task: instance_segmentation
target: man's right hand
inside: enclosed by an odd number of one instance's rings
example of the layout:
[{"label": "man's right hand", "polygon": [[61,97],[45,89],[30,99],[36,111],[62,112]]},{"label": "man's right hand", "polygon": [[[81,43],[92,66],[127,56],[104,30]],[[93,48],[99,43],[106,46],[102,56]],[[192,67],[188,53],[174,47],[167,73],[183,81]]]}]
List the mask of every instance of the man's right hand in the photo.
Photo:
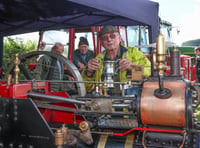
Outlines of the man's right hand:
[{"label": "man's right hand", "polygon": [[98,60],[94,58],[95,59],[91,59],[88,63],[88,70],[87,68],[88,72],[92,72],[91,73],[99,69],[99,65]]}]

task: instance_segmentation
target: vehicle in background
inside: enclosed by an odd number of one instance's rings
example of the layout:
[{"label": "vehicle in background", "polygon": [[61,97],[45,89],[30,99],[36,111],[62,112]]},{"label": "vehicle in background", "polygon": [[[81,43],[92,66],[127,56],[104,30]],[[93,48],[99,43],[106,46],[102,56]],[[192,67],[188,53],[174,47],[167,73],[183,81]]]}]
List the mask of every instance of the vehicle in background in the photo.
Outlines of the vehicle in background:
[{"label": "vehicle in background", "polygon": [[[79,39],[81,36],[86,37],[89,43],[89,50],[95,51],[94,52],[95,56],[105,49],[100,45],[100,41],[97,35],[100,30],[101,26],[90,26],[92,27],[76,28],[65,29],[57,30],[52,30],[44,31],[40,32],[40,38],[39,43],[38,50],[41,50],[40,48],[44,42],[46,44],[45,48],[42,50],[47,51],[50,51],[51,48],[55,42],[59,42],[63,44],[64,46],[64,50],[63,55],[69,59],[71,62],[72,60],[72,52],[76,49],[78,49],[78,45]],[[151,47],[155,48],[156,43],[154,43],[150,45],[149,43],[150,37],[150,33],[148,29],[148,26],[117,26],[122,38],[122,43],[125,47],[126,46],[138,47],[143,53],[149,57],[152,49]],[[194,63],[195,63],[194,58],[188,55],[183,55],[188,48],[193,51],[193,49],[188,47],[175,47],[180,50],[181,54],[181,65],[182,73],[185,79],[192,80],[192,81],[196,79],[196,69]],[[167,61],[166,65],[170,65],[170,50],[175,48],[171,45],[175,45],[172,41],[172,32],[176,31],[178,35],[179,31],[178,27],[173,27],[171,23],[164,20],[160,20],[160,30],[165,37],[165,40],[167,49]],[[167,74],[170,73],[170,69],[168,67],[167,70]]]},{"label": "vehicle in background", "polygon": [[[89,49],[94,51],[95,55],[99,53],[104,49],[100,46],[100,42],[98,37],[97,36],[97,35],[100,30],[100,26],[91,26],[93,27],[75,28],[58,30],[54,30],[44,31],[40,32],[40,37],[38,49],[38,51],[44,42],[46,45],[44,49],[42,50],[46,51],[50,51],[50,50],[54,43],[59,42],[63,44],[65,48],[64,49],[63,55],[71,60],[72,60],[72,54],[73,50],[78,49],[78,45],[79,39],[81,36],[86,37],[89,43]],[[125,46],[132,46],[145,45],[149,44],[148,27],[146,26],[117,26],[119,30],[122,37],[122,44]],[[141,48],[141,49],[144,53],[149,54],[148,48]]]},{"label": "vehicle in background", "polygon": [[165,37],[166,44],[169,44],[166,49],[167,51],[167,65],[170,65],[170,55],[169,57],[170,51],[174,49],[174,47],[179,50],[181,54],[180,59],[181,64],[181,68],[184,78],[192,81],[196,80],[196,60],[194,56],[195,56],[194,51],[195,46],[178,46],[174,44],[176,46],[171,46],[173,43],[173,37],[174,33],[178,35],[180,31],[178,27],[174,27],[170,22],[164,20],[160,20],[160,29],[161,31]]}]

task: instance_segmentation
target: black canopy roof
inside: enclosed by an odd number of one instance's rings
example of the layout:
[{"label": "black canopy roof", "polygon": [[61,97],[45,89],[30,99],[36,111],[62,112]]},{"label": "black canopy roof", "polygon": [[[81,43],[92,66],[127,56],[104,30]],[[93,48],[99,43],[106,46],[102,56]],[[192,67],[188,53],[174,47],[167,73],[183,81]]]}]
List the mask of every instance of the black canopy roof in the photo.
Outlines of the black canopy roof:
[{"label": "black canopy roof", "polygon": [[105,25],[109,24],[116,25],[139,25],[141,24],[150,26],[157,29],[158,25],[158,3],[150,1],[144,0],[3,0],[0,4],[0,33],[4,36],[18,34],[43,30],[56,29],[74,27],[84,26],[99,25]]},{"label": "black canopy roof", "polygon": [[[2,54],[3,36],[13,35],[18,34],[45,30],[66,28],[75,27],[85,26],[108,25],[148,25],[151,29],[151,42],[155,42],[156,36],[158,32],[159,21],[158,14],[158,3],[146,0],[1,0],[0,5],[0,57]],[[2,64],[2,61],[0,61],[0,68]]]}]

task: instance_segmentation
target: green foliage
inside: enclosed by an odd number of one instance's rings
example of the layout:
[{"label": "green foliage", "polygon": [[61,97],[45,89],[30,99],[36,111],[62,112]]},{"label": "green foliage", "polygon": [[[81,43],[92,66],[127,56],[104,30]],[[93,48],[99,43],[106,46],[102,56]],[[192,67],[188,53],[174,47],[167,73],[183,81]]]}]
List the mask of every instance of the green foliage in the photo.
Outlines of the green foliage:
[{"label": "green foliage", "polygon": [[195,114],[199,122],[200,120],[200,106],[198,106],[196,110],[196,113]]},{"label": "green foliage", "polygon": [[29,40],[25,42],[21,41],[18,41],[11,38],[6,38],[4,39],[3,54],[3,59],[2,74],[2,78],[6,77],[5,76],[6,71],[10,65],[14,62],[15,54],[19,54],[19,56],[32,51],[36,51],[37,47],[37,45],[36,41],[33,41]]}]

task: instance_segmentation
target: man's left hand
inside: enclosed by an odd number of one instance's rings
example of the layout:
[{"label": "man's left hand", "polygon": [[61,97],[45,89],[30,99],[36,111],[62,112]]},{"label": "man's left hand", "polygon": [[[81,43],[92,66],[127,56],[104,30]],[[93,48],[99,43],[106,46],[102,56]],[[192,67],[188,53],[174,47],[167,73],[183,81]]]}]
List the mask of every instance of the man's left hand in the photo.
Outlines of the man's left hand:
[{"label": "man's left hand", "polygon": [[84,64],[80,62],[78,62],[79,71],[80,70],[81,70],[85,68]]},{"label": "man's left hand", "polygon": [[119,67],[120,71],[129,70],[131,70],[131,67],[132,63],[127,59],[123,59],[119,61]]}]

